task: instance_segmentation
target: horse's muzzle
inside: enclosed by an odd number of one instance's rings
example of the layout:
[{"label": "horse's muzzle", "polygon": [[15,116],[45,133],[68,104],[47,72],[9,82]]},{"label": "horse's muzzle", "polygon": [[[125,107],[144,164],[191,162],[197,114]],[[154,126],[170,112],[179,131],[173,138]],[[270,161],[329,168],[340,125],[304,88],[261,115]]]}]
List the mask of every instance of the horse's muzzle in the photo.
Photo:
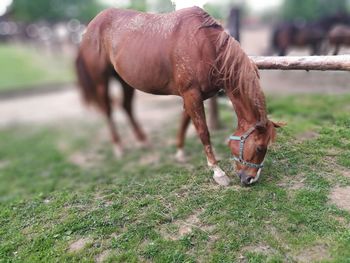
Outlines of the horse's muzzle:
[{"label": "horse's muzzle", "polygon": [[258,181],[262,170],[262,168],[259,168],[255,177],[248,175],[243,171],[240,171],[238,174],[239,177],[242,185],[244,186],[248,186],[253,184]]}]

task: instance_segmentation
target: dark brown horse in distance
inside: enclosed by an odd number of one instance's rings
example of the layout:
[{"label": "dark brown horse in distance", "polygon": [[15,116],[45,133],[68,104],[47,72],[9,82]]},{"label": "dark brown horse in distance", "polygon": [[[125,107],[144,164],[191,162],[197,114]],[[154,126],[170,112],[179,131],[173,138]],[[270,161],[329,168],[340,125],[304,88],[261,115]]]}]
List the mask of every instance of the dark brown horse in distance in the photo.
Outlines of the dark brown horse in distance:
[{"label": "dark brown horse in distance", "polygon": [[291,22],[283,22],[275,26],[273,31],[271,44],[272,48],[272,52],[277,52],[279,56],[285,56],[287,53],[289,48],[294,47],[307,47],[311,48],[311,55],[321,55],[322,51],[322,45],[327,38],[327,36],[331,28],[338,24],[350,24],[350,18],[346,13],[340,12],[333,15],[327,16],[314,21],[301,23],[293,21]]},{"label": "dark brown horse in distance", "polygon": [[344,25],[336,25],[336,26],[332,28],[328,35],[328,41],[330,45],[335,47],[333,54],[334,55],[338,55],[339,52],[341,47],[344,46],[350,47],[350,26]]},{"label": "dark brown horse in distance", "polygon": [[144,141],[145,137],[133,117],[131,106],[132,96],[134,89],[158,95],[174,95],[183,97],[184,110],[177,142],[178,155],[182,156],[186,131],[191,119],[204,147],[208,165],[214,172],[214,180],[221,185],[229,185],[230,179],[219,166],[211,145],[209,132],[206,122],[203,101],[215,95],[220,89],[224,89],[232,103],[238,118],[238,126],[229,143],[242,184],[250,184],[258,180],[269,143],[274,139],[276,125],[267,118],[264,95],[260,87],[257,69],[240,47],[211,16],[198,7],[193,7],[166,14],[148,14],[130,10],[108,9],[99,14],[88,26],[82,42],[76,64],[81,90],[86,101],[97,105],[106,115],[115,147],[121,152],[122,146],[111,115],[112,105],[108,87],[109,80],[113,75],[120,81],[124,90],[124,108],[128,112],[138,139]]}]

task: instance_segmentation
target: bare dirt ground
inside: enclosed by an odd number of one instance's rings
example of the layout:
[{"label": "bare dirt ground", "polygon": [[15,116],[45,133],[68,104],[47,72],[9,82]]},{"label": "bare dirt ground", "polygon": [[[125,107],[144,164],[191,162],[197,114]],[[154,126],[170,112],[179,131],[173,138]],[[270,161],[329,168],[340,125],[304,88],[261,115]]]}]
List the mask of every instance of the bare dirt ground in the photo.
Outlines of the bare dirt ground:
[{"label": "bare dirt ground", "polygon": [[[63,123],[66,121],[72,121],[76,120],[85,121],[101,120],[101,115],[93,108],[88,108],[81,102],[80,97],[76,89],[72,85],[71,89],[67,89],[54,93],[30,96],[20,97],[12,99],[0,101],[0,127],[17,124],[42,124]],[[146,127],[151,125],[156,126],[161,125],[163,119],[172,118],[180,115],[182,108],[181,99],[168,96],[155,96],[139,92],[136,96],[135,103],[136,116],[140,116],[139,120]],[[123,123],[127,121],[126,117],[122,109],[117,105],[115,105],[114,118],[119,122]],[[121,95],[116,92],[115,96],[119,99]],[[162,114],[158,113],[160,108]],[[115,90],[118,91],[118,86]]]},{"label": "bare dirt ground", "polygon": [[350,212],[350,187],[338,187],[334,189],[330,195],[330,198],[331,202],[335,204],[340,208],[344,210],[346,210]]}]

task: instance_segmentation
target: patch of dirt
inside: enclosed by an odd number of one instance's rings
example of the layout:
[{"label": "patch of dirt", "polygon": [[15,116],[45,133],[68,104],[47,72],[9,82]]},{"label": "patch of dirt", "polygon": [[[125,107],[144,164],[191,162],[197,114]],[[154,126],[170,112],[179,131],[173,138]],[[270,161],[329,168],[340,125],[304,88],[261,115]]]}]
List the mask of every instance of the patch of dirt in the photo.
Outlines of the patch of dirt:
[{"label": "patch of dirt", "polygon": [[277,251],[269,246],[265,244],[260,244],[256,245],[246,246],[241,249],[241,254],[238,258],[238,262],[244,263],[242,262],[248,262],[244,254],[249,252],[253,253],[257,253],[265,255],[273,255],[277,253]]},{"label": "patch of dirt", "polygon": [[0,169],[6,168],[10,163],[10,162],[5,160],[1,160],[0,163]]},{"label": "patch of dirt", "polygon": [[343,217],[337,216],[332,216],[332,218],[341,224],[346,224],[347,220]]},{"label": "patch of dirt", "polygon": [[181,198],[186,198],[193,192],[191,192],[189,187],[187,186],[189,185],[184,184],[184,186],[183,184],[179,190],[178,188],[174,194],[176,197]]},{"label": "patch of dirt", "polygon": [[282,180],[278,185],[284,188],[288,188],[289,190],[293,190],[293,191],[301,189],[305,187],[304,180],[305,182],[305,175],[303,174],[299,174],[294,177],[291,178],[287,176],[283,179]]},{"label": "patch of dirt", "polygon": [[309,248],[307,248],[300,253],[300,254],[293,258],[298,262],[305,263],[313,262],[317,262],[322,261],[331,260],[331,256],[329,252],[327,247],[324,245],[316,245],[316,246]]},{"label": "patch of dirt", "polygon": [[313,140],[311,139],[315,139],[320,135],[317,132],[313,131],[307,131],[303,133],[302,133],[297,136],[298,140],[302,142],[304,141]]},{"label": "patch of dirt", "polygon": [[[281,233],[277,228],[273,226],[269,226],[266,230],[267,231],[269,231],[270,235],[274,238],[277,243],[278,241],[279,246],[283,248],[286,251],[291,251],[291,249],[290,247]],[[290,256],[286,255],[284,256],[287,258]]]},{"label": "patch of dirt", "polygon": [[83,238],[79,239],[75,241],[69,245],[69,252],[72,253],[80,251],[89,243],[92,241],[90,238]]},{"label": "patch of dirt", "polygon": [[344,177],[350,178],[350,170],[342,170],[341,173]]},{"label": "patch of dirt", "polygon": [[339,208],[350,212],[350,186],[346,187],[338,187],[334,188],[329,197],[331,202],[332,203],[339,207]]},{"label": "patch of dirt", "polygon": [[113,205],[113,201],[109,200],[108,201],[108,196],[102,194],[98,192],[97,192],[94,197],[94,199],[98,201],[103,203],[103,205],[107,207]]},{"label": "patch of dirt", "polygon": [[159,153],[152,152],[154,153],[149,153],[145,155],[140,159],[139,164],[144,165],[156,165],[160,163],[160,157]]},{"label": "patch of dirt", "polygon": [[305,187],[304,181],[303,179],[299,181],[292,181],[281,183],[280,182],[279,186],[287,188],[290,190],[294,190],[293,191],[301,189]]},{"label": "patch of dirt", "polygon": [[95,257],[95,262],[97,263],[101,263],[105,261],[111,254],[112,251],[110,250],[106,250],[104,251],[100,254]]},{"label": "patch of dirt", "polygon": [[328,171],[333,174],[339,174],[347,178],[350,178],[350,169],[348,169],[341,165],[337,164],[335,157],[339,155],[340,154],[339,151],[335,150],[331,151],[327,151],[327,155],[324,159],[327,165],[327,171]]},{"label": "patch of dirt", "polygon": [[39,234],[34,230],[32,225],[31,225],[24,227],[21,231],[21,233],[25,236],[27,240],[31,242],[31,241],[35,239]]},{"label": "patch of dirt", "polygon": [[196,227],[198,227],[200,225],[200,221],[198,217],[199,213],[197,212],[189,217],[183,222],[180,223],[179,229],[178,233],[180,237],[182,237],[186,235],[191,233],[193,228]]},{"label": "patch of dirt", "polygon": [[90,152],[86,153],[80,152],[75,152],[68,157],[69,162],[81,168],[86,168],[84,169],[90,168],[94,166],[98,163],[102,161],[102,156],[98,154]]},{"label": "patch of dirt", "polygon": [[70,145],[65,141],[61,140],[59,141],[58,141],[56,146],[59,151],[65,154],[69,152],[70,148]]},{"label": "patch of dirt", "polygon": [[178,240],[187,235],[191,233],[196,228],[197,228],[209,234],[209,236],[211,240],[216,240],[215,236],[210,235],[214,230],[216,226],[210,225],[206,225],[201,222],[199,218],[199,216],[202,212],[202,210],[197,210],[199,211],[196,211],[186,219],[184,220],[177,220],[172,222],[172,224],[164,225],[160,228],[160,232],[162,236],[166,239],[173,240]]},{"label": "patch of dirt", "polygon": [[331,148],[326,150],[326,155],[329,156],[337,156],[341,153],[340,149],[336,148]]}]

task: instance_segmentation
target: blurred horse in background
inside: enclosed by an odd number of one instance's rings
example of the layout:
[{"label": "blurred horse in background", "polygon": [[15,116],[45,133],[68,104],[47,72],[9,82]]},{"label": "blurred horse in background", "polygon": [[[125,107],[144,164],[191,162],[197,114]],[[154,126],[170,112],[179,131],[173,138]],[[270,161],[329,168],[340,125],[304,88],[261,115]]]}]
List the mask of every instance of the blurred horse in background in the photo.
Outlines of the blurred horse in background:
[{"label": "blurred horse in background", "polygon": [[203,101],[216,95],[219,90],[224,89],[236,112],[238,119],[238,128],[231,137],[229,144],[242,184],[247,185],[256,182],[259,178],[268,146],[274,139],[276,135],[275,127],[280,127],[267,118],[265,98],[260,86],[257,67],[253,64],[237,42],[224,31],[223,27],[204,11],[196,6],[167,14],[148,14],[131,10],[107,9],[101,13],[89,24],[80,47],[76,65],[81,91],[86,102],[95,104],[105,114],[112,136],[113,142],[118,154],[122,153],[122,145],[112,118],[112,102],[109,92],[109,79],[114,77],[121,82],[124,92],[124,108],[127,112],[139,140],[144,141],[145,137],[132,114],[132,101],[134,89],[157,95],[176,95],[182,97],[184,106],[180,128],[177,138],[178,157],[184,157],[184,143],[186,131],[191,120],[204,147],[208,165],[214,172],[214,179],[218,184],[227,186],[231,180],[219,166],[210,142],[210,136],[206,122]]},{"label": "blurred horse in background", "polygon": [[350,46],[350,26],[344,25],[336,25],[336,26],[332,28],[328,35],[328,41],[329,45],[334,46],[335,48],[333,55],[338,55],[338,54],[340,50],[341,46]]},{"label": "blurred horse in background", "polygon": [[273,30],[271,42],[271,46],[272,52],[277,52],[279,56],[285,56],[289,48],[294,47],[307,47],[311,48],[311,55],[321,55],[322,51],[322,45],[327,38],[328,33],[332,27],[338,24],[350,24],[350,19],[348,15],[344,13],[339,13],[334,15],[322,18],[316,21],[312,22],[305,23],[289,22],[284,22],[277,25]]}]

